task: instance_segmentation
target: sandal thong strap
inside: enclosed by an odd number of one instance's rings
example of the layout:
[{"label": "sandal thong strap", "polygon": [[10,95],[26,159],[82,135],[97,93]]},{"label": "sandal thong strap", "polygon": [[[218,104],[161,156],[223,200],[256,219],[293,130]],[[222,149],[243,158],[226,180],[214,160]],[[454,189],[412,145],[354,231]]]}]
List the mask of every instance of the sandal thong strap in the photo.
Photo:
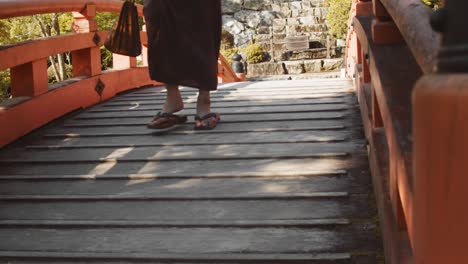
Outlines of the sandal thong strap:
[{"label": "sandal thong strap", "polygon": [[216,113],[209,113],[207,114],[202,117],[201,117],[197,115],[195,116],[195,120],[200,121],[206,120],[212,117],[216,117],[214,118],[218,117],[218,114]]},{"label": "sandal thong strap", "polygon": [[186,116],[182,116],[170,113],[164,112],[158,112],[155,117],[154,119],[163,118],[183,118]]}]

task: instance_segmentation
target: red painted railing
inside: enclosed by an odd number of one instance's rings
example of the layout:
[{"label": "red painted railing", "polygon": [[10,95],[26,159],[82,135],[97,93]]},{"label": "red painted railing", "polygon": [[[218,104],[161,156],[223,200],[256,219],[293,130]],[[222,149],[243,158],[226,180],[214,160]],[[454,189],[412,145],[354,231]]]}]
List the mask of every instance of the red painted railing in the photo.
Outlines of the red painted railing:
[{"label": "red painted railing", "polygon": [[[359,100],[366,134],[370,147],[370,160],[384,241],[387,263],[414,263],[414,193],[412,163],[413,152],[412,133],[411,94],[416,81],[426,72],[430,72],[434,64],[433,59],[437,51],[437,37],[429,27],[429,9],[418,0],[395,1],[391,0],[356,0],[353,4],[350,20],[350,29],[348,33],[347,72],[355,77],[355,85]],[[435,48],[428,57],[428,47]],[[418,34],[413,34],[415,27],[419,28]],[[401,9],[409,5],[413,7],[409,9]],[[387,12],[386,5],[392,8]]]},{"label": "red painted railing", "polygon": [[434,74],[440,42],[439,36],[430,28],[429,17],[433,11],[418,0],[355,0],[352,7],[347,38],[346,66],[348,75],[354,78],[361,109],[366,135],[369,141],[370,161],[384,240],[387,263],[468,263],[468,253],[461,245],[468,234],[468,206],[465,202],[468,185],[466,178],[468,166],[468,144],[462,135],[468,128],[461,120],[460,113],[468,113],[466,91],[468,87],[468,74]]},{"label": "red painted railing", "polygon": [[[0,106],[0,147],[7,144],[41,126],[76,109],[87,107],[112,97],[118,93],[126,90],[156,83],[150,80],[147,67],[147,37],[145,32],[141,33],[143,49],[143,66],[137,66],[136,58],[122,56],[114,54],[114,63],[113,70],[107,71],[101,71],[101,58],[100,49],[108,32],[98,32],[95,17],[97,12],[108,12],[119,13],[123,1],[108,0],[0,0],[0,19],[57,12],[73,12],[74,21],[73,28],[74,34],[65,35],[20,43],[0,49],[0,70],[11,69],[11,88],[13,99],[8,100]],[[73,68],[73,78],[52,86],[48,84],[47,69],[47,57],[66,52],[71,52]],[[220,58],[220,82],[237,81],[239,80],[226,63],[224,59]],[[138,6],[138,12],[142,16],[142,7]]]}]

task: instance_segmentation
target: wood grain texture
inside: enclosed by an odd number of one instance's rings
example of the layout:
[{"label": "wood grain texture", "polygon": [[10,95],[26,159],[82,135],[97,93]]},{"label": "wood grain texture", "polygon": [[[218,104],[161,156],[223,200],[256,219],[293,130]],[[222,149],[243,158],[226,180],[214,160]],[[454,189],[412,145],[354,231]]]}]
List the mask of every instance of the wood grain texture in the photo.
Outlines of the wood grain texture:
[{"label": "wood grain texture", "polygon": [[[192,116],[189,123],[167,133],[159,133],[146,129],[145,125],[161,105],[164,95],[159,87],[150,87],[123,94],[120,98],[79,112],[40,130],[0,151],[0,262],[21,263],[102,263],[269,263],[366,264],[375,263],[381,249],[377,227],[373,220],[376,214],[372,198],[366,147],[355,96],[349,90],[352,84],[348,79],[232,83],[221,85],[212,105],[222,113],[222,121],[214,131],[192,131]],[[194,90],[183,88],[187,114],[193,115],[196,96]]]}]

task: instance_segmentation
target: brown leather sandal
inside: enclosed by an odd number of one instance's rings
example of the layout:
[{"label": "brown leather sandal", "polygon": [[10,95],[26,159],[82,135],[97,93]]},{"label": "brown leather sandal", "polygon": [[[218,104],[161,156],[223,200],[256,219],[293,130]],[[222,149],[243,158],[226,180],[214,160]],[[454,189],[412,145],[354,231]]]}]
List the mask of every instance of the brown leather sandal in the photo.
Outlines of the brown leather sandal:
[{"label": "brown leather sandal", "polygon": [[195,117],[195,125],[194,129],[197,130],[210,130],[215,128],[220,120],[220,115],[217,113],[210,113],[201,117],[197,115]]},{"label": "brown leather sandal", "polygon": [[177,115],[169,113],[163,113],[159,112],[154,118],[147,126],[148,128],[158,130],[164,131],[172,129],[183,123],[187,122],[187,117],[182,115]]}]

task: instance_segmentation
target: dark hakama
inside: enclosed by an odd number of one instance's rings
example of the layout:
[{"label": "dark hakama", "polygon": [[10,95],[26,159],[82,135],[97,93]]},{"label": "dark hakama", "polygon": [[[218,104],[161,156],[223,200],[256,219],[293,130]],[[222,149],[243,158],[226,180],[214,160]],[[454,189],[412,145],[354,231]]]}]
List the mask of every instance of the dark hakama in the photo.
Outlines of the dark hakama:
[{"label": "dark hakama", "polygon": [[147,27],[148,39],[148,59],[150,76],[154,80],[169,84],[177,84],[205,90],[217,90],[217,63],[220,46],[221,28],[221,5],[220,0],[144,0],[144,13]]}]

